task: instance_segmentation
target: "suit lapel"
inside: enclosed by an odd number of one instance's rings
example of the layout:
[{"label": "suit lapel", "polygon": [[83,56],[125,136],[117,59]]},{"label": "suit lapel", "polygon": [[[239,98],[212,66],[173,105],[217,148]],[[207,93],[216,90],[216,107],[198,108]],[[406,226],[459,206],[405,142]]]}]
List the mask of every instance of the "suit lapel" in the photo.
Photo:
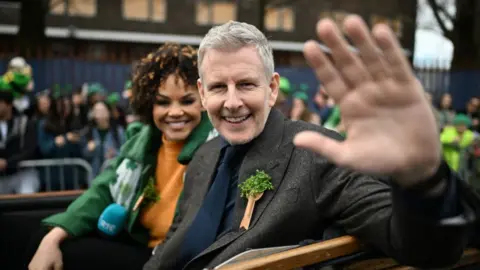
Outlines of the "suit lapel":
[{"label": "suit lapel", "polygon": [[[283,141],[283,132],[285,119],[281,113],[273,109],[270,114],[264,130],[259,137],[254,140],[252,145],[245,156],[239,171],[238,180],[238,184],[243,183],[247,178],[256,173],[256,170],[263,170],[272,177],[273,190],[265,192],[262,198],[256,203],[250,227],[250,230],[257,223],[263,212],[274,197],[277,190],[281,183],[293,149],[293,143],[290,141]],[[234,219],[232,223],[232,231],[226,234],[219,239],[195,258],[195,260],[202,256],[228,245],[246,232],[244,229],[240,230],[239,226],[244,214],[247,202],[246,198],[241,198],[238,192],[235,206],[234,215]]]}]

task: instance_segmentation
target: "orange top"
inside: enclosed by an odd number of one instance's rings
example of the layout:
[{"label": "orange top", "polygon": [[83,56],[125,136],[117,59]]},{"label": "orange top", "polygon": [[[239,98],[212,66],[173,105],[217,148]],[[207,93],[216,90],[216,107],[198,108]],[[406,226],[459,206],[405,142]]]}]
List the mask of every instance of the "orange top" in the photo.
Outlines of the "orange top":
[{"label": "orange top", "polygon": [[180,194],[183,189],[183,179],[186,167],[178,162],[177,158],[182,149],[184,142],[176,142],[168,141],[162,136],[162,145],[159,149],[157,157],[157,163],[155,176],[156,182],[156,189],[160,199],[152,205],[146,207],[142,210],[141,221],[142,225],[149,230],[150,236],[149,247],[154,247],[162,242],[165,238],[173,221],[177,204]]}]

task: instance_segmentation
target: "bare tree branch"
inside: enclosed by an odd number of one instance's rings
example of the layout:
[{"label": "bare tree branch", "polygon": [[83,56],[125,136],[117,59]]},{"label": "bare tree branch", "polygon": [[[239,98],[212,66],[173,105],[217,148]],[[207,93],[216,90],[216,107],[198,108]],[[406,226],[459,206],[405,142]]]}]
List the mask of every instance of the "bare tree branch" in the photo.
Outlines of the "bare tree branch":
[{"label": "bare tree branch", "polygon": [[442,31],[444,36],[450,40],[452,40],[452,31],[448,30],[445,23],[442,19],[440,15],[441,8],[440,7],[437,3],[436,0],[428,0],[428,2],[430,6],[431,7],[435,18],[439,26]]}]

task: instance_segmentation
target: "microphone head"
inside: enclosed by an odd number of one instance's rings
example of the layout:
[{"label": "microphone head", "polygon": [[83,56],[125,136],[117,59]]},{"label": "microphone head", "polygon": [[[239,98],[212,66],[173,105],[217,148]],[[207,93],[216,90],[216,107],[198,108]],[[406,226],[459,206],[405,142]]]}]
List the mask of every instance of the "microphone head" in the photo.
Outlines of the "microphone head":
[{"label": "microphone head", "polygon": [[100,231],[105,234],[109,236],[114,236],[118,235],[123,228],[127,218],[127,209],[121,205],[114,203],[112,203],[105,209],[99,218],[97,226]]}]

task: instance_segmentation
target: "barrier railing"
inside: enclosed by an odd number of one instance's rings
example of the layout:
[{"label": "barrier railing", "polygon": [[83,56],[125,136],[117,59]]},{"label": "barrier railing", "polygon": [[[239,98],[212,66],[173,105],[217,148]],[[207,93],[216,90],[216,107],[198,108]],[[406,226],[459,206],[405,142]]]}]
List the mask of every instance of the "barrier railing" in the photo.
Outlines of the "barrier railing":
[{"label": "barrier railing", "polygon": [[[46,191],[52,191],[52,176],[55,177],[55,175],[59,178],[60,190],[65,190],[67,186],[65,180],[68,180],[65,174],[66,169],[72,170],[73,186],[74,189],[80,189],[81,187],[80,183],[79,169],[83,169],[85,171],[83,183],[87,183],[88,187],[90,186],[93,178],[93,173],[91,165],[86,161],[82,159],[78,158],[64,158],[60,159],[52,159],[30,160],[23,161],[19,163],[18,168],[31,168],[39,170],[39,169],[43,169],[45,183],[45,187]],[[57,171],[52,173],[53,168],[59,169]],[[64,168],[68,166],[72,168]]]}]

